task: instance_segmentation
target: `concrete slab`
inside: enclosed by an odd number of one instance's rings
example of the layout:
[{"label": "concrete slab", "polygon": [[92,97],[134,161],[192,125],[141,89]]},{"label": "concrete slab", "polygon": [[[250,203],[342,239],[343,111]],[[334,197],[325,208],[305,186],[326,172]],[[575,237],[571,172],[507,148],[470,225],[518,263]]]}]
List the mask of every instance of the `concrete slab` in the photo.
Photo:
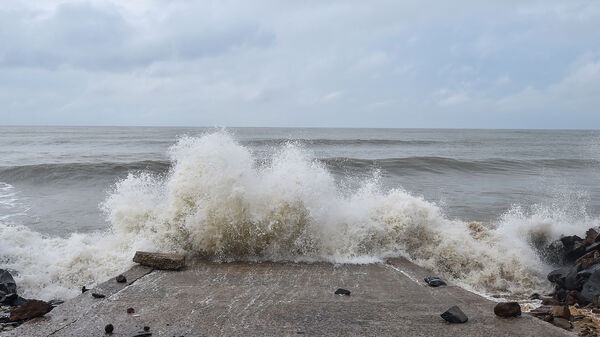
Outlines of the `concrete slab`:
[{"label": "concrete slab", "polygon": [[[494,303],[456,286],[431,288],[422,281],[428,272],[402,259],[392,259],[385,264],[355,265],[276,263],[232,263],[222,264],[199,260],[189,261],[189,266],[181,271],[151,271],[138,267],[129,272],[129,285],[117,284],[113,278],[92,291],[106,294],[106,298],[96,299],[88,292],[58,307],[44,317],[32,320],[13,330],[0,336],[103,336],[105,324],[114,324],[113,337],[136,336],[148,325],[153,336],[455,336],[574,336],[571,333],[529,316],[511,319],[496,318],[493,313]],[[448,324],[439,315],[453,305],[457,305],[470,317],[466,324]],[[336,288],[344,288],[352,291],[350,296],[334,295]],[[133,308],[136,312],[127,314],[127,308]]]}]

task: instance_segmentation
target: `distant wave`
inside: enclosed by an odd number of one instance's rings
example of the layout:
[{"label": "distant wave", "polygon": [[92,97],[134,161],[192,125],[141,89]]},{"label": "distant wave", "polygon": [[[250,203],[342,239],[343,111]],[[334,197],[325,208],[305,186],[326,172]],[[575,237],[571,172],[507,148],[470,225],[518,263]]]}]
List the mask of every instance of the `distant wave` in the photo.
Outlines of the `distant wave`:
[{"label": "distant wave", "polygon": [[38,183],[65,180],[92,180],[99,177],[114,176],[119,176],[134,171],[145,171],[155,173],[163,173],[168,170],[170,163],[167,161],[139,161],[135,162],[111,162],[89,163],[58,163],[16,166],[0,167],[0,181],[7,182],[21,181]]},{"label": "distant wave", "polygon": [[584,167],[596,166],[600,164],[599,160],[585,159],[559,159],[525,160],[489,159],[481,160],[466,160],[442,157],[419,156],[417,157],[375,159],[363,159],[342,157],[323,159],[323,162],[331,169],[336,172],[347,170],[351,171],[369,168],[377,168],[400,175],[409,174],[414,171],[425,172],[438,173],[442,174],[451,171],[458,171],[472,173],[495,173],[508,172],[535,173],[542,169],[576,169]]},{"label": "distant wave", "polygon": [[432,145],[442,143],[441,141],[421,140],[403,140],[381,139],[305,139],[299,138],[295,139],[285,138],[275,138],[269,139],[250,140],[241,143],[248,146],[279,146],[291,143],[306,146],[354,146],[358,145],[375,146],[388,145],[386,146],[397,145]]},{"label": "distant wave", "polygon": [[[413,157],[374,159],[365,159],[341,157],[319,159],[334,173],[340,174],[355,173],[364,173],[374,169],[379,169],[398,176],[407,175],[417,172],[427,172],[441,174],[446,174],[452,171],[468,173],[488,173],[517,172],[527,174],[534,174],[543,169],[576,169],[600,165],[599,160],[585,159],[555,159],[533,160],[508,160],[504,159],[468,160],[440,157],[417,156]],[[73,163],[59,163],[0,167],[0,182],[32,182],[37,183],[67,180],[92,180],[96,178],[122,176],[130,172],[137,172],[142,171],[157,174],[162,174],[168,171],[172,163],[168,161],[149,161],[123,162]]]}]

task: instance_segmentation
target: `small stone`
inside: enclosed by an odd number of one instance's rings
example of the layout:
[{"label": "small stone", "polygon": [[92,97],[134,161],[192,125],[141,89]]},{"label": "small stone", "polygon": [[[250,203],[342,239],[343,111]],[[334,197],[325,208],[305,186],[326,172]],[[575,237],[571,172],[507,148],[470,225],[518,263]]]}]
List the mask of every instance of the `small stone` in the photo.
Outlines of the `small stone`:
[{"label": "small stone", "polygon": [[464,312],[457,306],[453,306],[443,313],[441,315],[442,318],[447,321],[451,323],[464,323],[468,321],[468,318]]},{"label": "small stone", "polygon": [[497,316],[506,318],[520,316],[521,314],[521,309],[520,305],[516,302],[502,302],[497,304],[494,308],[494,312]]},{"label": "small stone", "polygon": [[103,294],[96,293],[92,293],[92,297],[97,298],[104,298],[107,297]]},{"label": "small stone", "polygon": [[126,277],[125,276],[121,274],[116,277],[116,282],[121,283],[126,283],[127,281]]},{"label": "small stone", "polygon": [[144,331],[148,332],[150,329],[150,327],[148,326],[144,326],[143,329]]},{"label": "small stone", "polygon": [[130,307],[130,308],[127,309],[127,313],[130,314],[131,314],[135,313],[135,309]]},{"label": "small stone", "polygon": [[81,289],[82,293],[84,293],[88,291],[90,290],[85,287],[87,286],[83,286]]},{"label": "small stone", "polygon": [[336,295],[341,295],[350,296],[351,292],[347,290],[342,288],[338,288],[335,292]]},{"label": "small stone", "polygon": [[434,287],[445,286],[447,285],[446,282],[441,279],[437,277],[431,276],[427,276],[424,280],[429,286]]},{"label": "small stone", "polygon": [[114,326],[111,324],[107,324],[104,329],[106,334],[112,334],[114,330]]}]

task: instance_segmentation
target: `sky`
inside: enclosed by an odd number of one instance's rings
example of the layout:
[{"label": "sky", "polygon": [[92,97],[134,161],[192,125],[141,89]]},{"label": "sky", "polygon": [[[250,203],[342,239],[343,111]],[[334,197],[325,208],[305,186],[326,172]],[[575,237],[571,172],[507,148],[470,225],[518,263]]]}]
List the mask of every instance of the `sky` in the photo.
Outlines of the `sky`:
[{"label": "sky", "polygon": [[1,0],[0,5],[0,125],[102,125],[332,127],[463,128],[557,128],[600,129],[600,0],[489,1],[311,0],[286,1],[98,0],[81,1],[65,0]]}]

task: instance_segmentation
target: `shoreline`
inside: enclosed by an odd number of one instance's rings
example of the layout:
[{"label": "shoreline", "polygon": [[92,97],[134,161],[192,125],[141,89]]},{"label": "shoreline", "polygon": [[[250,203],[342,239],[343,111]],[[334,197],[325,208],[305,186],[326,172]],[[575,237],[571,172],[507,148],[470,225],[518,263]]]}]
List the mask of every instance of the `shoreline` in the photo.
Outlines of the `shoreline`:
[{"label": "shoreline", "polygon": [[[110,337],[134,336],[147,327],[152,336],[371,336],[403,335],[412,336],[498,336],[519,335],[552,337],[575,335],[526,314],[516,318],[504,319],[495,316],[493,310],[496,303],[452,284],[444,287],[431,288],[422,280],[429,272],[400,257],[377,264],[356,265],[321,263],[256,263],[244,262],[216,263],[198,259],[188,261],[187,267],[180,271],[164,271],[138,265],[125,272],[127,283],[118,283],[112,278],[91,290],[63,303],[44,316],[33,319],[12,330],[1,332],[0,336],[104,336],[106,324],[113,324],[114,330]],[[440,313],[457,304],[470,317],[466,324],[448,324],[440,317]],[[351,296],[334,295],[336,288],[351,290]],[[102,293],[105,298],[94,298],[90,293]]]}]

